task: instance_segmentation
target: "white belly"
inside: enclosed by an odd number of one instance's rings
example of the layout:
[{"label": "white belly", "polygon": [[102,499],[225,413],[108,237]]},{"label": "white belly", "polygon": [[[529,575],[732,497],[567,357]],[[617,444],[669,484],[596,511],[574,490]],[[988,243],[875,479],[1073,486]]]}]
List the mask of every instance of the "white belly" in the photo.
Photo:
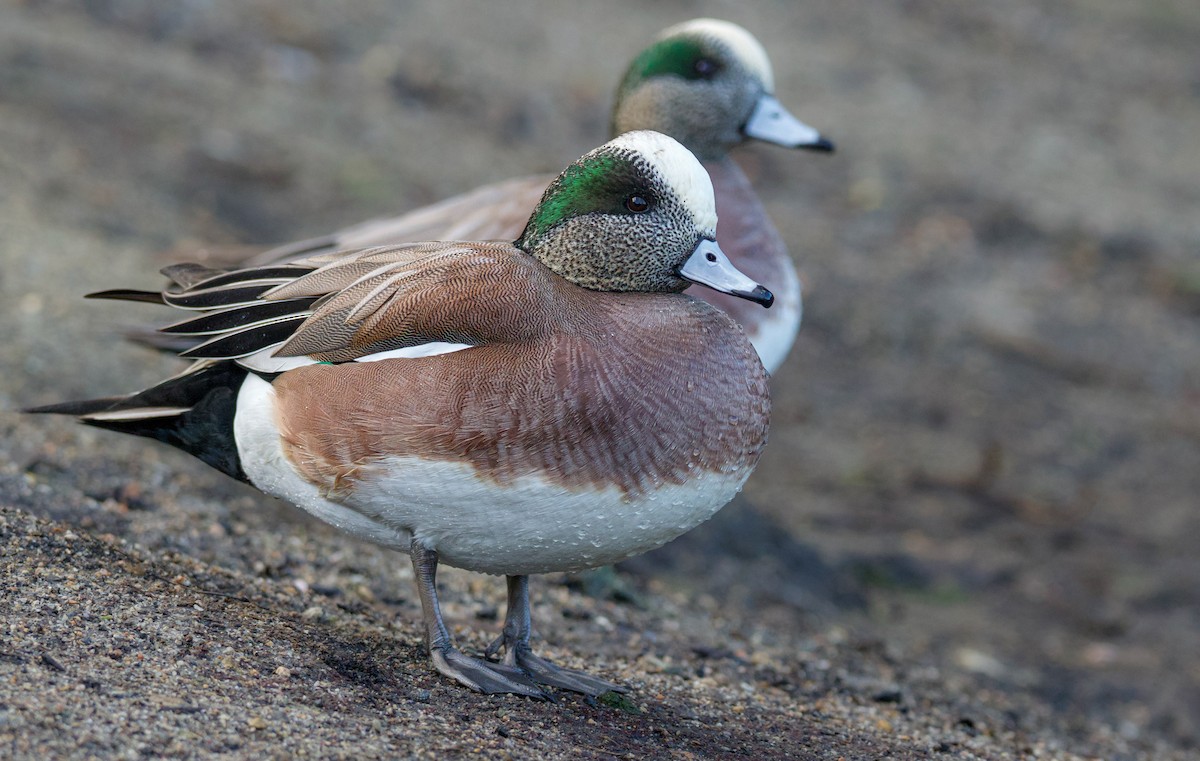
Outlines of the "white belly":
[{"label": "white belly", "polygon": [[331,502],[316,486],[301,478],[283,454],[274,407],[274,390],[267,382],[251,375],[240,390],[234,427],[243,469],[253,484],[265,492],[291,502],[346,532],[386,546],[407,550],[412,537],[438,552],[443,563],[485,573],[517,575],[579,569],[609,564],[660,546],[708,519],[737,493],[750,473],[718,474],[701,471],[682,485],[665,485],[648,494],[629,499],[618,488],[570,490],[531,474],[504,486],[481,478],[469,464],[404,457],[383,458],[357,472],[354,490],[339,503]]}]

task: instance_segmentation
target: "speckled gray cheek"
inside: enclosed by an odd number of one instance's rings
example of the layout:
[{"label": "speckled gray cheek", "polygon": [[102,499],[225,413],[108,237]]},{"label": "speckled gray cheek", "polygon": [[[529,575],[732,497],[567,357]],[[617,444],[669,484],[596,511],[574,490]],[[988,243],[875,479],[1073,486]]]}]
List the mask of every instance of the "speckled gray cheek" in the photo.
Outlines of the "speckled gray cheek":
[{"label": "speckled gray cheek", "polygon": [[594,290],[665,292],[682,290],[688,284],[676,276],[675,269],[691,251],[696,237],[690,215],[676,203],[662,203],[651,215],[636,217],[586,217],[572,220],[555,230],[542,260],[551,270],[580,286]]},{"label": "speckled gray cheek", "polygon": [[620,98],[614,113],[613,132],[618,134],[637,129],[652,129],[673,137],[702,159],[717,158],[744,140],[741,129],[751,112],[762,88],[755,78],[738,64],[730,64],[714,80],[684,80],[677,77],[659,77],[646,80]]}]

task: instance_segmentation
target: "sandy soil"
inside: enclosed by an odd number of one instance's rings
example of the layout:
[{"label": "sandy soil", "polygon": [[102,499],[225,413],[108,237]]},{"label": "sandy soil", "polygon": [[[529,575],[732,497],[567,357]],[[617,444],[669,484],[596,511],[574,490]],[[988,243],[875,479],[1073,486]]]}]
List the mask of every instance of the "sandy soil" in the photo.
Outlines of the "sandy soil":
[{"label": "sandy soil", "polygon": [[[372,757],[415,755],[870,758],[1196,758],[1200,750],[1200,259],[1200,63],[1200,6],[1186,0],[973,3],[574,3],[421,2],[0,0],[0,409],[0,726],[0,754],[10,758],[171,756]],[[792,247],[807,286],[806,323],[793,355],[776,379],[772,444],[744,497],[690,536],[602,577],[539,579],[535,614],[547,653],[631,684],[628,703],[593,704],[567,696],[555,704],[471,695],[430,674],[419,647],[419,611],[404,558],[353,542],[162,447],[10,411],[25,405],[134,389],[174,367],[118,340],[129,310],[78,299],[90,289],[157,284],[156,268],[203,245],[248,246],[307,236],[518,174],[554,170],[604,139],[611,91],[626,60],[660,27],[698,14],[731,18],[756,32],[773,55],[780,99],[839,143],[831,158],[753,147],[739,154]],[[464,644],[480,648],[496,630],[502,583],[453,571],[446,576],[447,613]]]}]

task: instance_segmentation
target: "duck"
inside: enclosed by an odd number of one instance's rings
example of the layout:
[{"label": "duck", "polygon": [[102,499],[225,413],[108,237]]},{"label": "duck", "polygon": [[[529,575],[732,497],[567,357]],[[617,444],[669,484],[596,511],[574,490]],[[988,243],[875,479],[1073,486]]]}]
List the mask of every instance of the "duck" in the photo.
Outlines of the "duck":
[{"label": "duck", "polygon": [[[174,283],[164,291],[111,290],[93,297],[163,303],[188,315],[161,330],[203,340],[183,353],[192,363],[181,373],[134,394],[48,405],[26,411],[69,415],[88,425],[162,441],[351,535],[408,554],[421,600],[426,648],[434,670],[476,691],[546,698],[551,687],[593,696],[627,688],[586,672],[562,667],[532,652],[529,576],[610,564],[660,546],[707,520],[741,490],[767,442],[770,406],[767,372],[744,331],[727,313],[683,291],[694,283],[767,308],[775,300],[770,290],[734,267],[717,242],[715,196],[707,173],[697,158],[673,138],[649,130],[624,133],[576,160],[550,183],[515,241],[400,243],[226,271],[182,263],[163,271]],[[460,651],[442,619],[435,580],[439,564],[507,577],[507,611],[501,632],[480,658]]]},{"label": "duck", "polygon": [[[768,371],[774,374],[789,354],[802,320],[801,284],[787,247],[744,172],[729,154],[734,147],[755,140],[787,147],[832,152],[835,145],[814,128],[797,119],[775,98],[773,69],[762,43],[742,26],[724,20],[700,18],[665,28],[628,66],[617,88],[611,126],[613,136],[633,130],[652,130],[674,137],[702,161],[711,179],[722,224],[718,241],[734,265],[756,280],[772,283],[777,305],[767,312],[747,301],[716,292],[707,292],[699,296],[731,314],[746,330]],[[322,236],[265,250],[247,261],[252,264],[278,263],[305,256],[415,240],[513,240],[520,232],[552,176],[529,176],[490,184],[397,217],[371,220]],[[180,342],[147,341],[168,348]]]}]

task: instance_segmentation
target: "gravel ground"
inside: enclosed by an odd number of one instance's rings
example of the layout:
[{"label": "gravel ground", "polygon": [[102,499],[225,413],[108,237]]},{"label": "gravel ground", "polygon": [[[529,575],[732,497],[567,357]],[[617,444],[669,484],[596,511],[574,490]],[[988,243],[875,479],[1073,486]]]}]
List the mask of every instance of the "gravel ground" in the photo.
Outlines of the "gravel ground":
[{"label": "gravel ground", "polygon": [[[772,444],[743,497],[698,531],[611,574],[538,579],[533,593],[542,646],[551,656],[631,685],[628,700],[595,704],[565,695],[556,704],[470,694],[431,674],[420,651],[419,612],[406,559],[352,541],[165,448],[56,421],[0,413],[0,755],[11,758],[492,756],[849,758],[1197,758],[1200,748],[1200,348],[1200,63],[1200,7],[1188,0],[962,3],[575,3],[412,2],[0,0],[0,409],[133,389],[174,368],[118,340],[129,309],[79,300],[89,289],[157,284],[156,268],[177,258],[302,237],[515,175],[554,170],[604,139],[611,92],[625,62],[659,27],[700,14],[731,18],[760,35],[775,63],[780,99],[839,143],[831,158],[753,147],[738,154],[791,245],[807,285],[806,323],[792,357],[775,379]],[[467,647],[481,648],[500,625],[501,581],[452,571],[445,574],[446,615]]]}]

